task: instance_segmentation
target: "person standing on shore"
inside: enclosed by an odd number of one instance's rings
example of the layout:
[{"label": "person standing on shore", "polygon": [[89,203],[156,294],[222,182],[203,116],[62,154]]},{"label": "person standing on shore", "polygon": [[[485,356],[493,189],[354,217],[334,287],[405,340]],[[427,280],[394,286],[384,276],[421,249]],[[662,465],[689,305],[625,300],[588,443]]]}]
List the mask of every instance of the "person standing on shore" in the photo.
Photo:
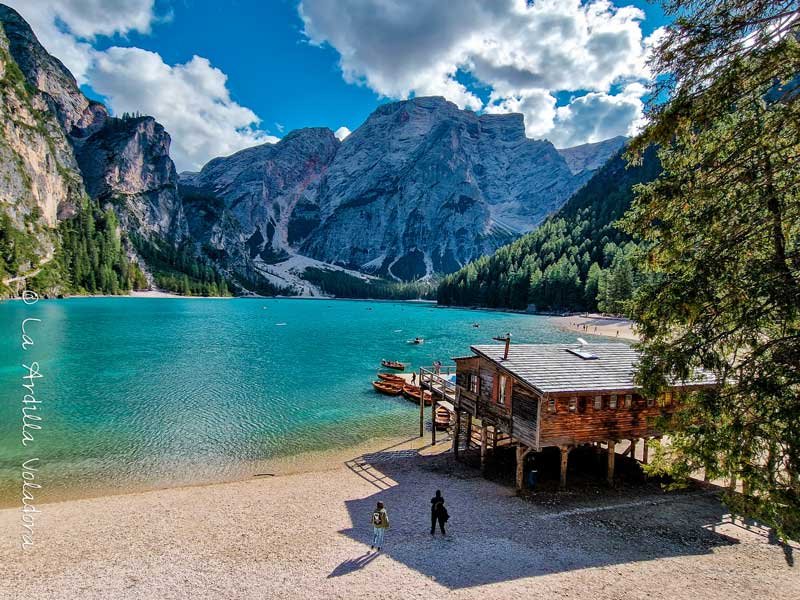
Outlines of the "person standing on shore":
[{"label": "person standing on shore", "polygon": [[372,544],[370,549],[374,549],[381,550],[384,541],[385,531],[389,526],[389,522],[387,513],[383,503],[379,501],[375,509],[372,514],[373,536]]},{"label": "person standing on shore", "polygon": [[435,496],[431,500],[431,535],[435,535],[435,529],[437,521],[442,535],[446,535],[445,526],[445,522],[450,518],[444,504],[444,499],[440,490],[436,490]]}]

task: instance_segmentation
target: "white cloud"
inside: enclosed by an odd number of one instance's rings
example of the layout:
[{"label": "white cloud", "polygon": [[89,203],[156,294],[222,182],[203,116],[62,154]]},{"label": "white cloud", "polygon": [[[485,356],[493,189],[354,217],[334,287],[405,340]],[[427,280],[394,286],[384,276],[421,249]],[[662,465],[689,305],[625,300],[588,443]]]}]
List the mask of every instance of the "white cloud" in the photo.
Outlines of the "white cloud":
[{"label": "white cloud", "polygon": [[348,137],[352,133],[350,129],[344,126],[340,126],[334,133],[335,137],[340,141],[342,141]]},{"label": "white cloud", "polygon": [[196,56],[184,64],[167,65],[158,54],[137,48],[113,47],[98,54],[89,72],[92,87],[106,97],[115,112],[138,112],[154,116],[171,134],[173,141],[171,155],[179,170],[196,170],[212,157],[229,154],[246,147],[279,139],[256,128],[260,120],[253,111],[233,101],[227,88],[227,76],[220,70],[212,66],[208,59]]},{"label": "white cloud", "polygon": [[131,32],[149,33],[152,23],[163,19],[154,13],[154,0],[3,0],[6,4],[18,11],[31,26],[43,46],[52,54],[60,59],[74,75],[80,84],[86,83],[86,73],[93,59],[94,52],[91,43],[98,35],[110,36],[115,34],[126,35]]},{"label": "white cloud", "polygon": [[[641,99],[633,94],[634,87],[621,94],[610,95],[611,87],[648,79],[646,64],[648,41],[642,37],[641,22],[645,14],[631,6],[616,7],[608,0],[538,0],[533,3],[522,0],[461,0],[457,6],[436,0],[344,0],[334,3],[323,0],[302,0],[299,9],[306,35],[312,44],[327,44],[338,50],[344,80],[365,85],[387,98],[406,98],[412,95],[443,95],[463,108],[483,109],[490,113],[516,111],[524,113],[528,135],[581,143],[605,131],[631,130],[641,117]],[[468,74],[492,90],[487,106],[457,79],[458,71]],[[583,100],[575,97],[569,107],[555,108],[555,93],[585,89]],[[604,114],[614,118],[614,126],[584,124],[579,121]],[[555,131],[568,126],[569,133]]]},{"label": "white cloud", "polygon": [[92,43],[97,36],[125,35],[131,32],[149,33],[153,24],[166,18],[155,14],[153,0],[10,0],[8,4],[15,8],[27,20],[46,49],[61,60],[74,75],[80,84],[89,84],[95,91],[104,96],[115,114],[126,112],[153,115],[172,136],[171,155],[179,170],[196,170],[213,157],[232,153],[242,148],[280,139],[258,129],[260,120],[253,111],[233,101],[227,88],[227,76],[203,57],[195,56],[185,64],[167,65],[159,54],[134,47],[113,47],[103,51],[94,50]]}]

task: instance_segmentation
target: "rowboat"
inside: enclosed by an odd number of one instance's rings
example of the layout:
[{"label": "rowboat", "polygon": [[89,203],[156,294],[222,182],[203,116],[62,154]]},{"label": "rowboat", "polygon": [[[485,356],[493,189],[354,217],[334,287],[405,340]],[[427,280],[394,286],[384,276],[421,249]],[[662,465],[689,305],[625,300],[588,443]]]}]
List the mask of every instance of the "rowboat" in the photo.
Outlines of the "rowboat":
[{"label": "rowboat", "polygon": [[393,369],[403,371],[405,368],[404,364],[400,362],[387,360],[383,359],[385,360],[381,360],[381,365],[384,367]]},{"label": "rowboat", "polygon": [[435,419],[435,428],[438,430],[443,430],[448,428],[450,424],[450,411],[440,405],[436,410]]},{"label": "rowboat", "polygon": [[395,383],[404,384],[406,380],[401,376],[390,373],[378,373],[377,375],[379,379],[391,383]]},{"label": "rowboat", "polygon": [[[402,392],[405,398],[419,405],[420,394],[423,392],[420,387],[412,384],[405,384],[402,389]],[[431,392],[425,391],[423,396],[425,405],[430,406],[432,402]]]},{"label": "rowboat", "polygon": [[396,396],[402,393],[402,385],[393,384],[383,381],[373,381],[372,384],[376,391],[383,394],[392,396]]}]

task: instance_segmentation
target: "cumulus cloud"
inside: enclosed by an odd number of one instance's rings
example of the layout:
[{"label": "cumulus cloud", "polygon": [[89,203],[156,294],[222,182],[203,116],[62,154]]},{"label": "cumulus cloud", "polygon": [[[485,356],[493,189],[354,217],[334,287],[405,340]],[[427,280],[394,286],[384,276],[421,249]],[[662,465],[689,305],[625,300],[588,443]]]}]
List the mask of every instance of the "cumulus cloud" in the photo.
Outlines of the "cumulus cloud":
[{"label": "cumulus cloud", "polygon": [[227,85],[227,76],[203,57],[195,56],[183,64],[167,65],[159,54],[134,47],[113,47],[103,51],[96,50],[92,44],[97,36],[125,35],[131,32],[149,33],[153,24],[168,17],[156,15],[153,0],[8,0],[10,4],[27,20],[46,49],[61,60],[75,76],[80,84],[87,84],[104,97],[115,114],[126,112],[152,115],[168,130],[173,140],[171,155],[179,170],[196,170],[211,158],[232,153],[245,147],[279,140],[258,128],[260,120],[254,112],[232,100]]},{"label": "cumulus cloud", "polygon": [[166,18],[157,16],[154,9],[154,0],[4,0],[4,3],[15,9],[26,19],[45,48],[63,62],[81,84],[87,83],[86,74],[93,59],[94,52],[91,43],[98,35],[110,36],[116,34],[124,36],[131,32],[149,33],[153,23]]},{"label": "cumulus cloud", "polygon": [[167,65],[158,54],[137,48],[112,47],[96,56],[89,73],[93,88],[106,97],[115,112],[139,112],[154,116],[170,133],[173,139],[172,157],[179,169],[196,170],[213,156],[230,154],[245,147],[267,142],[275,142],[279,139],[256,128],[260,120],[253,111],[233,101],[227,88],[227,76],[220,70],[212,66],[206,58],[195,56],[185,64]]},{"label": "cumulus cloud", "polygon": [[[334,3],[323,0],[302,0],[299,8],[306,36],[312,44],[327,44],[339,51],[341,72],[346,81],[366,85],[383,96],[402,99],[415,95],[443,95],[463,108],[493,112],[523,112],[528,135],[560,140],[556,143],[583,143],[606,131],[631,132],[641,118],[641,98],[633,95],[639,89],[626,84],[648,79],[646,64],[648,41],[642,36],[641,23],[644,13],[632,6],[617,7],[607,0],[538,0],[533,3],[522,0],[461,0],[456,10],[451,3],[434,0],[344,0]],[[459,74],[467,74],[491,90],[486,106],[463,82]],[[568,106],[556,108],[555,93],[583,90]],[[614,121],[607,125],[581,122],[603,115]],[[611,94],[622,85],[625,91]]]},{"label": "cumulus cloud", "polygon": [[334,133],[335,137],[340,141],[342,141],[348,137],[352,133],[350,129],[344,126],[340,126]]}]

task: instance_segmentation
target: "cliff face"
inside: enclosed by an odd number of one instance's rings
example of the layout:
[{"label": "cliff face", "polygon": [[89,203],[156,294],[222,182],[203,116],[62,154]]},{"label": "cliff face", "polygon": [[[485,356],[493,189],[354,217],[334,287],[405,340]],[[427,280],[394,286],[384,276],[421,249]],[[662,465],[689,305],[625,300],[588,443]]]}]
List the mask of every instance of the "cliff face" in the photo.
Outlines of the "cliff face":
[{"label": "cliff face", "polygon": [[327,128],[295,131],[277,145],[265,145],[212,161],[198,174],[184,175],[181,186],[193,237],[209,242],[229,257],[249,255],[249,260],[273,262],[288,254],[299,254],[349,268],[406,280],[454,270],[537,225],[546,215],[558,209],[593,172],[587,167],[573,173],[564,157],[548,142],[527,139],[521,115],[476,115],[440,98],[418,98],[381,106],[340,145]]},{"label": "cliff face", "polygon": [[8,245],[7,255],[0,257],[0,270],[6,271],[3,280],[32,270],[52,257],[55,241],[52,229],[59,220],[73,215],[84,193],[78,166],[70,144],[59,122],[51,112],[48,97],[30,86],[11,53],[15,20],[8,29],[4,19],[0,28],[0,217],[2,221],[2,240]]},{"label": "cliff face", "polygon": [[200,244],[213,249],[212,253],[225,262],[225,268],[249,272],[288,257],[319,223],[318,185],[336,153],[339,143],[330,130],[322,128],[310,128],[292,132],[276,144],[267,144],[243,150],[231,156],[212,160],[198,173],[181,175],[181,191],[189,223],[191,237]]},{"label": "cliff face", "polygon": [[170,137],[161,125],[150,117],[121,118],[107,118],[101,127],[83,139],[74,141],[77,158],[89,196],[114,207],[125,230],[134,232],[146,238],[157,238],[174,242],[185,239],[188,229],[177,187],[178,177],[173,163],[169,156]]},{"label": "cliff face", "polygon": [[[80,198],[86,194],[106,205],[114,206],[124,229],[133,230],[146,236],[159,236],[174,244],[186,234],[186,225],[177,189],[177,175],[169,154],[169,135],[152,118],[112,119],[103,105],[87,99],[66,67],[43,48],[26,22],[12,9],[0,4],[0,22],[6,34],[3,47],[6,68],[17,78],[16,88],[6,85],[2,119],[7,143],[22,159],[29,177],[33,200],[40,207],[46,226],[53,227],[60,220],[73,216]],[[16,162],[3,157],[1,168],[7,169]],[[23,126],[28,133],[27,139],[12,130]],[[25,203],[13,202],[19,207]]]}]

